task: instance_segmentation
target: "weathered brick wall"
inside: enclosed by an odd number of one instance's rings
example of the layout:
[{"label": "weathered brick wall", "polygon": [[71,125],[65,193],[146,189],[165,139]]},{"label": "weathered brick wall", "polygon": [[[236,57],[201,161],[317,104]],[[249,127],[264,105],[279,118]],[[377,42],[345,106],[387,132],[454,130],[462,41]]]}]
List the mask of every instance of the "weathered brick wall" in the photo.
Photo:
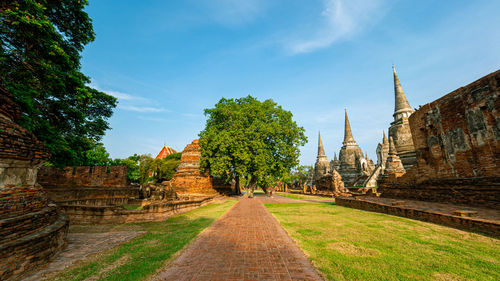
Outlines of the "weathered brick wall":
[{"label": "weathered brick wall", "polygon": [[412,168],[403,177],[382,181],[380,185],[383,196],[459,203],[500,208],[500,102],[499,98],[500,90],[500,69],[464,87],[458,89],[433,102],[426,104],[412,114],[409,119],[412,132],[413,141],[417,152],[417,166]]},{"label": "weathered brick wall", "polygon": [[38,174],[38,181],[42,186],[73,187],[124,187],[128,185],[127,178],[127,167],[123,166],[113,166],[109,167],[103,166],[96,166],[94,167],[84,166],[78,167],[66,167],[62,168],[54,167],[42,167]]},{"label": "weathered brick wall", "polygon": [[41,186],[22,185],[20,186],[8,186],[0,187],[0,218],[5,219],[22,215],[27,213],[39,211],[47,206],[48,200],[47,196],[41,187]]},{"label": "weathered brick wall", "polygon": [[48,198],[41,186],[37,184],[36,179],[39,166],[49,157],[49,151],[31,133],[13,122],[20,116],[20,109],[13,101],[12,96],[0,87],[0,280],[18,280],[25,273],[49,261],[54,254],[65,245],[65,240],[68,227],[68,220],[66,216],[59,213],[56,207],[48,203]]},{"label": "weathered brick wall", "polygon": [[104,188],[72,187],[74,188],[51,186],[45,186],[44,189],[51,200],[57,203],[69,201],[80,200],[94,199],[104,201],[116,199],[120,199],[139,198],[139,186],[132,186],[125,188]]},{"label": "weathered brick wall", "polygon": [[500,91],[500,71],[497,71],[449,94],[433,102],[426,104],[410,116],[410,121],[414,142],[418,155],[418,168],[419,174],[427,179],[440,178],[450,179],[455,178],[500,177],[500,101],[499,97]]}]

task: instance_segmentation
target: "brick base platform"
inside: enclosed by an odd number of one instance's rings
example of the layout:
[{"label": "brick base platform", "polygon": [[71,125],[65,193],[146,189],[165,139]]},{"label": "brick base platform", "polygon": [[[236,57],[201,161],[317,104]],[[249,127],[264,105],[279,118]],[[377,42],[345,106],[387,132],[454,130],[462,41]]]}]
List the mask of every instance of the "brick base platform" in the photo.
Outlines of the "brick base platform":
[{"label": "brick base platform", "polygon": [[171,201],[159,203],[153,203],[143,206],[143,210],[127,210],[119,206],[99,206],[77,205],[59,205],[62,212],[69,216],[71,224],[95,224],[118,223],[150,222],[155,221],[162,221],[169,217],[206,205],[213,201],[216,197],[206,197],[194,200],[184,201]]},{"label": "brick base platform", "polygon": [[[414,219],[443,225],[465,230],[473,231],[488,234],[496,237],[500,237],[500,211],[489,209],[482,209],[458,205],[423,202],[407,200],[371,197],[356,198],[336,198],[336,204],[341,206],[382,213]],[[479,217],[467,217],[455,215],[457,211],[463,211],[464,208],[473,211]]]}]

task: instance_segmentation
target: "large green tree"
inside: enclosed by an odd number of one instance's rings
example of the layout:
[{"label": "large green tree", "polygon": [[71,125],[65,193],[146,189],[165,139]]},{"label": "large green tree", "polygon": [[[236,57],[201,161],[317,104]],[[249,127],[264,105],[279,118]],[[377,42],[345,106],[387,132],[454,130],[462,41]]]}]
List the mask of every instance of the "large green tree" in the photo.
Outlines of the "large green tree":
[{"label": "large green tree", "polygon": [[292,120],[292,113],[283,109],[273,101],[269,99],[262,102],[251,96],[237,99],[227,99],[223,98],[211,109],[206,109],[205,114],[207,118],[205,129],[201,132],[199,141],[202,150],[201,167],[209,170],[212,175],[236,180],[237,187],[242,176],[249,181],[248,191],[251,198],[253,196],[253,192],[258,185],[265,188],[273,184],[284,175],[289,174],[292,168],[298,165],[300,152],[299,147],[308,142],[304,134],[304,129]]},{"label": "large green tree", "polygon": [[86,161],[87,151],[93,149],[109,127],[107,120],[111,115],[117,101],[114,97],[87,86],[90,81],[81,71],[80,54],[86,44],[94,40],[95,36],[90,18],[83,8],[89,3],[85,0],[12,0],[0,2],[0,86],[13,94],[17,102],[21,105],[23,114],[18,122],[38,137],[50,150],[52,154],[51,162],[56,165],[80,165]]}]

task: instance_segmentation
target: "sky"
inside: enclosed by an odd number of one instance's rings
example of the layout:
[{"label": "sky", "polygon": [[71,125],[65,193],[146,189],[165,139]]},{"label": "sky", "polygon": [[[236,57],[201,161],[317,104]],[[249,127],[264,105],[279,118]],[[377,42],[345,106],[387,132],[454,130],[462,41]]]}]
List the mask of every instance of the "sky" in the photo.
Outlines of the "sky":
[{"label": "sky", "polygon": [[301,148],[301,165],[313,165],[316,159],[319,130],[329,161],[342,145],[344,126],[344,109],[347,109],[354,138],[367,155],[376,162],[376,146],[393,120],[394,92],[392,68],[394,64],[410,105],[417,108],[500,68],[500,1],[480,0],[419,0],[186,0],[182,1],[164,0],[111,0],[103,1],[91,0],[86,10],[93,21],[96,38],[82,53],[82,72],[91,78],[91,86],[117,97],[119,102],[109,121],[111,128],[101,140],[112,158],[125,158],[135,153],[156,155],[165,144],[179,151],[197,137],[205,125],[204,109],[213,107],[222,98],[239,98],[250,94],[260,100],[271,99],[293,114],[294,122],[305,128],[308,143]]}]

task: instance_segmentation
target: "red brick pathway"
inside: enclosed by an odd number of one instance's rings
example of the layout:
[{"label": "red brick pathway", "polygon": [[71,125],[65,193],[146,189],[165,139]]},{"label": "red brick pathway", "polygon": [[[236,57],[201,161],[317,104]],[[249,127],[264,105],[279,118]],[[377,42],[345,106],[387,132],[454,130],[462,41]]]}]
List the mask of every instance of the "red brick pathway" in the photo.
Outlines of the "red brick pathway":
[{"label": "red brick pathway", "polygon": [[232,209],[205,231],[176,259],[162,272],[154,280],[174,280],[178,281],[197,280],[257,280],[261,281],[270,280],[323,280],[309,262],[309,261],[263,205],[259,199],[253,199],[243,198]]},{"label": "red brick pathway", "polygon": [[293,199],[277,195],[276,194],[272,197],[265,195],[260,195],[260,194],[255,197],[259,200],[264,203],[333,203],[335,202],[335,198],[327,198],[329,197],[321,198],[299,199]]}]

